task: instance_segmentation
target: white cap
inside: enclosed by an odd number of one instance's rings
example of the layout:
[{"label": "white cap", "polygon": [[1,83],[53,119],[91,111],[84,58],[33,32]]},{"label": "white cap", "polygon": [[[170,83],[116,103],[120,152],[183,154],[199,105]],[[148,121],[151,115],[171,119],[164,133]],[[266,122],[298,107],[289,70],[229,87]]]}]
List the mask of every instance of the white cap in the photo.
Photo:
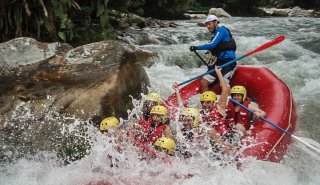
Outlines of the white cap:
[{"label": "white cap", "polygon": [[218,21],[216,22],[221,23],[217,20],[219,19],[214,15],[210,14],[211,15],[208,15],[207,19],[206,17],[205,23],[213,21]]}]

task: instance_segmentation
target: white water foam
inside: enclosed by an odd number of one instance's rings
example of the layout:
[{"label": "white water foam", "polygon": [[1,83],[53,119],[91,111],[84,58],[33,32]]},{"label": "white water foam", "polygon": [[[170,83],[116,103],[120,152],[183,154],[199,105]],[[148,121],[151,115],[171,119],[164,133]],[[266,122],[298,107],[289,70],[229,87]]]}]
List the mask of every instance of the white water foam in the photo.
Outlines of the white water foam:
[{"label": "white water foam", "polygon": [[[110,143],[111,139],[101,134],[88,125],[87,137],[92,146],[89,154],[80,160],[67,165],[57,157],[56,153],[42,151],[16,159],[10,162],[0,164],[0,185],[33,184],[45,185],[58,184],[68,185],[104,182],[104,184],[178,184],[243,184],[247,185],[266,184],[296,185],[301,184],[320,184],[320,164],[318,158],[311,153],[302,145],[294,141],[289,147],[287,154],[281,163],[273,163],[248,159],[242,161],[241,169],[236,168],[236,164],[224,165],[210,160],[206,152],[189,161],[171,158],[173,165],[169,165],[158,159],[149,162],[137,160],[138,153],[136,148],[129,147],[124,153],[119,154]],[[318,121],[320,87],[319,82],[319,54],[309,51],[295,42],[309,34],[303,35],[306,30],[302,30],[298,35],[295,31],[282,30],[305,20],[300,21],[296,18],[269,18],[265,19],[257,18],[232,18],[225,20],[227,25],[232,25],[234,29],[239,48],[236,55],[240,56],[249,51],[283,33],[289,36],[283,43],[248,58],[238,63],[266,66],[287,82],[292,89],[298,107],[298,128],[295,134],[304,137],[313,136],[315,140],[305,139],[318,148],[320,139],[317,133],[320,131]],[[193,62],[198,59],[188,51],[188,45],[201,43],[206,40],[198,40],[197,34],[204,38],[203,34],[207,34],[205,28],[196,27],[194,23],[182,23],[183,30],[174,30],[172,38],[180,43],[181,34],[190,37],[191,42],[172,46],[147,46],[161,53],[159,61],[153,66],[146,69],[152,85],[151,89],[160,92],[163,100],[173,92],[171,86],[173,82],[181,82],[206,71],[205,65],[197,68],[190,63],[189,56]],[[78,125],[83,125],[88,122],[64,116],[48,116],[47,120],[54,119],[59,120],[64,129],[59,130],[62,133],[74,132]],[[27,110],[26,114],[16,113],[16,120],[33,120],[33,114]],[[120,167],[110,167],[110,162],[107,158],[108,153],[122,160],[116,165]],[[134,116],[140,108],[129,111],[131,116],[127,124],[134,121]],[[133,100],[136,107],[141,106],[141,102]],[[319,33],[317,28],[311,31]],[[26,136],[22,133],[18,137]],[[45,123],[36,123],[40,126]],[[65,122],[71,123],[69,127]],[[188,176],[190,172],[192,177]]]}]

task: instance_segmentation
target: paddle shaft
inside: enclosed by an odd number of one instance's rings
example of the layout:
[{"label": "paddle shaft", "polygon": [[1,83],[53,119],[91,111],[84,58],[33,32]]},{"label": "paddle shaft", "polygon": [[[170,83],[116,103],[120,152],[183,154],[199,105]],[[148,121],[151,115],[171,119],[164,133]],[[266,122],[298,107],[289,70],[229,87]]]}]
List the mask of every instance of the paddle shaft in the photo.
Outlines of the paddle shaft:
[{"label": "paddle shaft", "polygon": [[194,53],[199,57],[197,58],[201,58],[200,59],[208,68],[209,70],[209,66],[207,62],[205,62],[205,60],[199,55],[197,51],[194,51]]},{"label": "paddle shaft", "polygon": [[[281,42],[286,38],[282,35],[271,41],[264,44],[252,51],[251,51],[240,57],[226,63],[220,66],[218,66],[219,69],[227,66],[240,60],[253,54],[264,50],[272,46]],[[183,85],[194,80],[211,73],[215,72],[215,70],[213,69],[209,71],[205,73],[204,73],[186,81],[179,84],[179,86]],[[200,55],[195,52],[199,58]],[[204,61],[202,58],[201,59]]]},{"label": "paddle shaft", "polygon": [[[183,85],[197,79],[208,74],[216,72],[215,71],[215,69],[214,69],[207,71],[208,72],[202,74],[190,79],[179,84],[179,86]],[[226,63],[220,66],[218,66],[219,69],[227,66],[238,61],[239,60],[240,60],[246,57],[245,55],[242,56]]]},{"label": "paddle shaft", "polygon": [[[320,154],[320,150],[317,148],[304,141],[300,138],[297,136],[296,136],[289,132],[284,129],[271,121],[262,116],[257,116],[261,119],[265,121],[278,129],[284,133],[290,136],[300,142],[304,144],[315,151]],[[254,111],[252,110],[240,103],[231,98],[229,98],[231,101],[245,109],[251,113],[254,114]]]}]

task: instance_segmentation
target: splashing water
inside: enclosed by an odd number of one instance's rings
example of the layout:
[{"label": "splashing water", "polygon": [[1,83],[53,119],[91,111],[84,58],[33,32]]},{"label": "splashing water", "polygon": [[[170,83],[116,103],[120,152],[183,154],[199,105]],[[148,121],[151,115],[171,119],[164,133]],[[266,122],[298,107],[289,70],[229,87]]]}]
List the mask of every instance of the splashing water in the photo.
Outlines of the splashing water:
[{"label": "splashing water", "polygon": [[[288,184],[320,184],[320,158],[298,142],[293,142],[289,147],[287,154],[280,164],[254,160],[250,158],[241,161],[241,168],[235,164],[224,165],[220,162],[211,160],[207,150],[200,151],[192,159],[185,161],[175,157],[170,157],[171,166],[158,158],[149,161],[141,160],[141,153],[139,148],[133,146],[130,141],[120,147],[122,152],[116,147],[119,143],[115,137],[107,137],[90,124],[90,120],[84,121],[72,116],[60,114],[56,112],[50,112],[43,118],[37,118],[21,104],[10,119],[3,120],[7,128],[0,131],[1,136],[0,159],[0,184],[6,185],[15,184],[180,184]],[[222,19],[221,23],[228,27],[233,32],[238,45],[237,57],[282,34],[286,36],[286,40],[276,46],[242,60],[239,64],[266,66],[288,84],[292,90],[297,105],[298,117],[297,128],[295,135],[302,136],[307,141],[319,148],[320,139],[319,112],[320,86],[319,82],[320,78],[319,68],[320,54],[319,44],[320,38],[320,24],[318,19],[308,18],[255,18],[251,17],[243,18]],[[160,57],[155,64],[146,70],[152,84],[151,89],[159,92],[164,99],[173,93],[171,86],[174,82],[182,82],[206,71],[206,67],[199,62],[198,58],[188,51],[189,45],[195,45],[205,42],[210,36],[205,28],[195,26],[199,20],[192,21],[176,21],[180,25],[176,28],[150,29],[144,30],[157,44],[140,46],[158,52]],[[128,129],[136,120],[142,105],[141,100],[133,100],[134,110],[128,110],[129,120],[121,120],[122,128]],[[178,130],[179,125],[173,121],[172,126]],[[195,100],[194,106],[198,106]]]}]

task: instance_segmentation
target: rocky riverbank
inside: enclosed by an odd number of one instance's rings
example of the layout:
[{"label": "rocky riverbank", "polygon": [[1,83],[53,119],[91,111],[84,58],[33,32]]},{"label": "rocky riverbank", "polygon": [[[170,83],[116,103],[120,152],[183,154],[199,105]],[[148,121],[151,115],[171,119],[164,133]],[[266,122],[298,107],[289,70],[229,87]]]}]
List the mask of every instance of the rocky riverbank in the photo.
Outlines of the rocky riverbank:
[{"label": "rocky riverbank", "polygon": [[[311,9],[306,10],[301,8],[297,6],[296,6],[292,8],[279,8],[271,7],[273,8],[261,7],[253,8],[251,16],[268,16],[289,17],[320,17],[320,11],[318,11]],[[194,18],[204,18],[206,14],[213,14],[219,17],[231,17],[232,13],[227,12],[221,8],[212,8],[206,12],[200,12],[194,11],[196,12],[189,11],[185,13],[185,17],[189,19]]]},{"label": "rocky riverbank", "polygon": [[280,9],[278,8],[274,8],[258,7],[256,10],[257,15],[264,16],[275,16],[288,17],[286,16],[295,17],[320,17],[320,12],[315,10],[310,9],[308,10],[303,9],[297,6],[296,6],[292,8],[284,8]]}]

